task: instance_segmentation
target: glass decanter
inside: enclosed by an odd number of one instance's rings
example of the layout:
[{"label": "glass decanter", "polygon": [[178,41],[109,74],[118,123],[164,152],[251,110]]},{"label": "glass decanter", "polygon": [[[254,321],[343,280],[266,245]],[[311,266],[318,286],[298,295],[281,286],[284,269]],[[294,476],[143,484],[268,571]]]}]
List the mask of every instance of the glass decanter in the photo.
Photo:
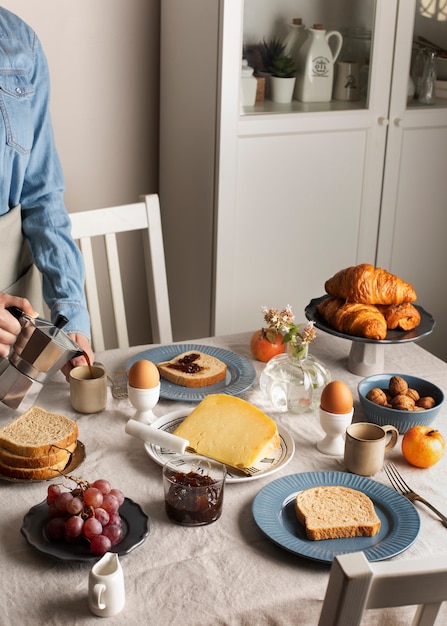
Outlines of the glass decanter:
[{"label": "glass decanter", "polygon": [[300,414],[318,407],[322,390],[330,380],[329,369],[315,357],[308,354],[308,343],[289,342],[287,346],[287,353],[275,356],[268,361],[260,377],[260,388],[264,395],[271,403],[275,411]]}]

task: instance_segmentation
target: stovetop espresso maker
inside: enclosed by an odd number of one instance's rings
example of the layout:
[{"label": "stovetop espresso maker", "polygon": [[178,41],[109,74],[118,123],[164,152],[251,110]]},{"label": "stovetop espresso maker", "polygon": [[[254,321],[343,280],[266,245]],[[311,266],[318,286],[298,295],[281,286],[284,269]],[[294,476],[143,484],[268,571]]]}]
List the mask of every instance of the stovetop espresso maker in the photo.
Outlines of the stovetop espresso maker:
[{"label": "stovetop espresso maker", "polygon": [[16,307],[9,307],[8,311],[17,318],[22,327],[7,359],[3,359],[0,364],[0,400],[9,407],[17,409],[26,395],[38,382],[42,386],[67,362],[74,357],[82,355],[84,351],[61,329],[67,324],[68,320],[65,316],[59,315],[55,324],[39,318],[32,318]]}]

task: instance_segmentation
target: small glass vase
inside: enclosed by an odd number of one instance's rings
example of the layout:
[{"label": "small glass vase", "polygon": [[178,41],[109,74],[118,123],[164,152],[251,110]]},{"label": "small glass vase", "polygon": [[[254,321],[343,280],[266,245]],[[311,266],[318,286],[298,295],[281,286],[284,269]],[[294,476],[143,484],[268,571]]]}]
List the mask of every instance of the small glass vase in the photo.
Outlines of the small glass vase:
[{"label": "small glass vase", "polygon": [[329,371],[317,358],[308,353],[308,344],[289,342],[287,346],[287,352],[272,358],[266,365],[260,377],[260,386],[261,390],[277,412],[289,412],[299,414],[318,408],[322,390],[331,379]]}]

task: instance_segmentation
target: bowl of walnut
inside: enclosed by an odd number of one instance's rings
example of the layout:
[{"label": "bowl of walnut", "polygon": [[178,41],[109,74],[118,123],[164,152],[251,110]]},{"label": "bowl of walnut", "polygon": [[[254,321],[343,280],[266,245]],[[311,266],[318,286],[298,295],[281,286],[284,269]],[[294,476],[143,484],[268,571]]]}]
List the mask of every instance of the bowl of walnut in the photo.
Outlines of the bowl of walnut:
[{"label": "bowl of walnut", "polygon": [[364,378],[358,385],[358,392],[361,406],[365,417],[367,421],[383,426],[388,424],[395,426],[402,435],[414,425],[430,425],[434,420],[444,401],[444,393],[439,387],[424,379],[409,375],[388,373],[390,374],[377,374]]}]

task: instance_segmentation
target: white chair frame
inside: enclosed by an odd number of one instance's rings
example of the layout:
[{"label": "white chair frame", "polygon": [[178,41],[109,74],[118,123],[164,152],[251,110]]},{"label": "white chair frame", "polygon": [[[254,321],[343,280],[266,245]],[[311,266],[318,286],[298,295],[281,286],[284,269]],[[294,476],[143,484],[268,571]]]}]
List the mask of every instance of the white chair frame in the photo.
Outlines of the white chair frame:
[{"label": "white chair frame", "polygon": [[365,609],[371,609],[418,605],[412,626],[430,626],[434,624],[442,602],[447,600],[447,562],[445,557],[431,557],[417,560],[401,561],[369,562],[361,551],[336,557],[332,564],[329,581],[320,617],[319,626],[360,626]]},{"label": "white chair frame", "polygon": [[142,201],[137,203],[93,210],[71,213],[72,237],[77,241],[83,255],[86,273],[86,296],[91,320],[92,342],[95,351],[105,350],[103,327],[99,302],[97,282],[92,246],[92,237],[104,237],[105,243],[107,266],[109,276],[118,347],[124,348],[129,346],[128,331],[124,300],[116,235],[120,233],[140,230],[147,232],[144,241],[144,250],[149,301],[152,337],[154,343],[172,343],[172,330],[160,209],[159,198],[157,194],[142,196]]}]

